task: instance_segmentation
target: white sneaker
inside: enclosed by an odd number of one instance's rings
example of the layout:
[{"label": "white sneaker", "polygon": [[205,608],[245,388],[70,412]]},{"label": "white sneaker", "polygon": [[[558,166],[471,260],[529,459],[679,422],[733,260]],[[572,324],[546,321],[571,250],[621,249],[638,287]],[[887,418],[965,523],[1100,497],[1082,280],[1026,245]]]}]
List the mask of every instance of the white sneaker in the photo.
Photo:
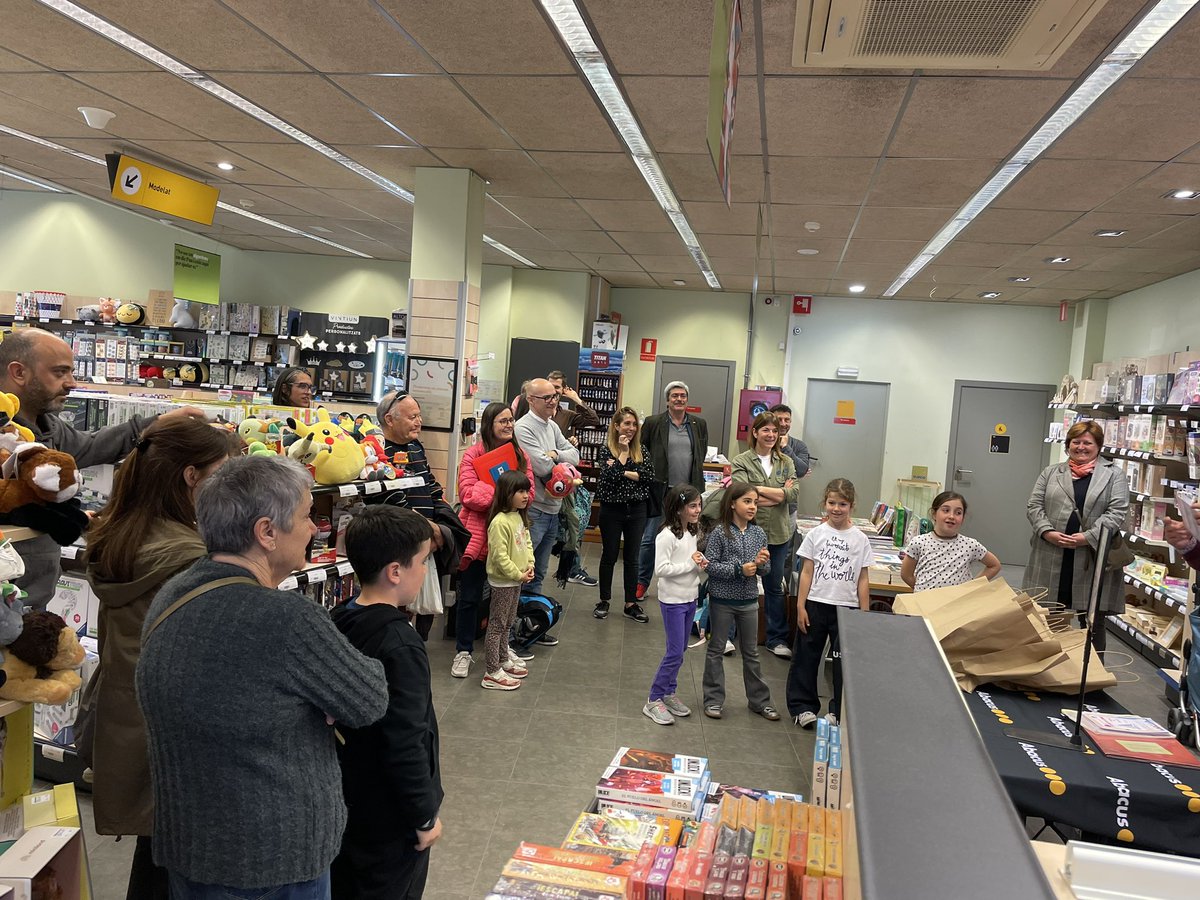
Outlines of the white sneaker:
[{"label": "white sneaker", "polygon": [[518,660],[517,662],[507,661],[502,665],[503,672],[512,678],[522,679],[528,676],[528,669]]},{"label": "white sneaker", "polygon": [[481,682],[481,686],[485,689],[506,691],[517,690],[521,685],[521,681],[511,677],[502,670],[494,673],[489,673],[484,676]]},{"label": "white sneaker", "polygon": [[647,702],[643,709],[643,713],[649,718],[657,724],[664,725],[670,725],[674,724],[674,718],[662,700],[658,700]]},{"label": "white sneaker", "polygon": [[795,716],[793,720],[796,725],[802,728],[809,729],[813,728],[818,718],[816,714],[810,711],[806,711]]},{"label": "white sneaker", "polygon": [[733,654],[736,648],[732,641],[727,640],[724,651],[724,655],[728,656]]},{"label": "white sneaker", "polygon": [[836,726],[839,724],[837,715],[828,712],[825,716],[826,721],[832,726]]},{"label": "white sneaker", "polygon": [[790,648],[785,644],[781,643],[769,648],[769,652],[779,658],[786,659],[791,659],[793,654]]},{"label": "white sneaker", "polygon": [[525,662],[511,647],[507,647],[507,663],[523,668],[526,668]]},{"label": "white sneaker", "polygon": [[470,667],[473,661],[472,655],[466,651],[459,651],[455,656],[452,663],[451,672],[452,677],[461,678],[465,678],[468,676]]}]

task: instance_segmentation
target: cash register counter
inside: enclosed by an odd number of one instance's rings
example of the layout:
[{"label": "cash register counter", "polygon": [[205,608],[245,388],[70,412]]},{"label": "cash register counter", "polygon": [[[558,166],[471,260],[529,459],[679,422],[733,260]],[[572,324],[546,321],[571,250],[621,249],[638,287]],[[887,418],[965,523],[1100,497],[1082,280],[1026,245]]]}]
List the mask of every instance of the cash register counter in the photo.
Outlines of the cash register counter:
[{"label": "cash register counter", "polygon": [[843,716],[846,897],[873,900],[929,900],[933,898],[970,898],[974,900],[1043,900],[1063,896],[1052,887],[1003,785],[937,643],[923,619],[841,610],[839,616],[844,678]]}]

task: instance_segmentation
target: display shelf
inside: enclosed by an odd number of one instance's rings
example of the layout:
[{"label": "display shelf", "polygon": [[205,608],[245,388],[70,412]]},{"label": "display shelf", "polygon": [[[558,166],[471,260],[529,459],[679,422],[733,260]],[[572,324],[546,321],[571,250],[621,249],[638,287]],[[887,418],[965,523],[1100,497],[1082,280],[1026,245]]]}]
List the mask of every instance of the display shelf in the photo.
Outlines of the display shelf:
[{"label": "display shelf", "polygon": [[1143,404],[1075,403],[1076,404],[1050,403],[1048,409],[1071,409],[1081,411],[1092,411],[1116,414],[1125,413],[1175,413],[1184,414],[1194,418],[1200,418],[1200,405],[1194,404],[1169,404],[1165,403]]},{"label": "display shelf", "polygon": [[353,568],[346,558],[340,558],[332,563],[310,565],[285,579],[277,586],[281,590],[295,590],[303,586],[318,584],[335,577],[341,577],[353,574]]},{"label": "display shelf", "polygon": [[1181,664],[1181,658],[1172,651],[1165,648],[1152,638],[1125,620],[1115,615],[1109,615],[1107,619],[1109,627],[1129,645],[1140,652],[1145,658],[1159,666],[1165,665],[1178,670]]},{"label": "display shelf", "polygon": [[1156,455],[1150,451],[1126,449],[1108,446],[1104,446],[1101,451],[1102,455],[1107,456],[1174,464],[1186,464],[1187,460],[1183,457]]},{"label": "display shelf", "polygon": [[292,335],[279,335],[257,331],[242,331],[203,329],[199,327],[186,327],[170,325],[129,324],[118,322],[109,322],[89,320],[42,317],[30,317],[18,316],[8,313],[0,315],[0,324],[16,323],[31,324],[46,324],[93,328],[135,329],[146,331],[161,331],[168,330],[209,335],[260,337],[269,337],[280,340],[291,341],[295,339]]},{"label": "display shelf", "polygon": [[73,783],[77,790],[91,791],[93,786],[82,778],[85,768],[74,746],[62,746],[35,735],[34,740],[34,774],[36,778],[55,784]]},{"label": "display shelf", "polygon": [[1162,588],[1146,582],[1126,572],[1123,576],[1124,583],[1132,586],[1142,594],[1167,606],[1177,613],[1187,613],[1187,600],[1178,598],[1170,594]]},{"label": "display shelf", "polygon": [[330,485],[314,485],[310,492],[315,496],[328,495],[337,495],[341,497],[350,497],[358,495],[371,495],[393,490],[403,489],[424,485],[423,480],[419,475],[399,478],[370,481],[358,480],[342,484]]}]

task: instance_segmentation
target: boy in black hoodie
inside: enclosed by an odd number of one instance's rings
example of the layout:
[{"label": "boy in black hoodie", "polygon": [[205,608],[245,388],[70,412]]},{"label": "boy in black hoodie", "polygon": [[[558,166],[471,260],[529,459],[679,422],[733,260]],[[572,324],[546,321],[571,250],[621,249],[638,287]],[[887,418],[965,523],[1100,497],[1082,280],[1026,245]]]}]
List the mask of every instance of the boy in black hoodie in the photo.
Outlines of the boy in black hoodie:
[{"label": "boy in black hoodie", "polygon": [[336,900],[417,900],[423,893],[428,872],[429,848],[443,831],[438,811],[444,795],[440,780],[438,728],[432,701],[430,669],[425,647],[403,608],[415,598],[423,584],[432,535],[429,522],[418,513],[388,505],[370,506],[351,521],[346,534],[346,552],[362,587],[359,597],[332,613],[335,625],[359,651],[384,663],[390,701],[384,717],[369,727],[354,729],[338,725],[345,742],[338,749],[348,821],[341,848],[331,867],[332,895]]}]

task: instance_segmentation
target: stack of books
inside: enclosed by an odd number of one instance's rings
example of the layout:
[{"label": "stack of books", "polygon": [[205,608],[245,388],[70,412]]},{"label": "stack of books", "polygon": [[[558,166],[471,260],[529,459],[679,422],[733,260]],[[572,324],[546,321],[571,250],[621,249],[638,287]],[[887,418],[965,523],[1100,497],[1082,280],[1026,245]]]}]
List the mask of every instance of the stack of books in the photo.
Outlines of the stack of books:
[{"label": "stack of books", "polygon": [[824,722],[822,732],[825,749],[821,805],[806,804],[800,795],[713,783],[705,759],[622,747],[598,781],[595,807],[581,814],[559,848],[523,842],[506,864],[487,900],[771,900],[841,900],[843,867],[842,816],[840,809],[840,736]]}]

